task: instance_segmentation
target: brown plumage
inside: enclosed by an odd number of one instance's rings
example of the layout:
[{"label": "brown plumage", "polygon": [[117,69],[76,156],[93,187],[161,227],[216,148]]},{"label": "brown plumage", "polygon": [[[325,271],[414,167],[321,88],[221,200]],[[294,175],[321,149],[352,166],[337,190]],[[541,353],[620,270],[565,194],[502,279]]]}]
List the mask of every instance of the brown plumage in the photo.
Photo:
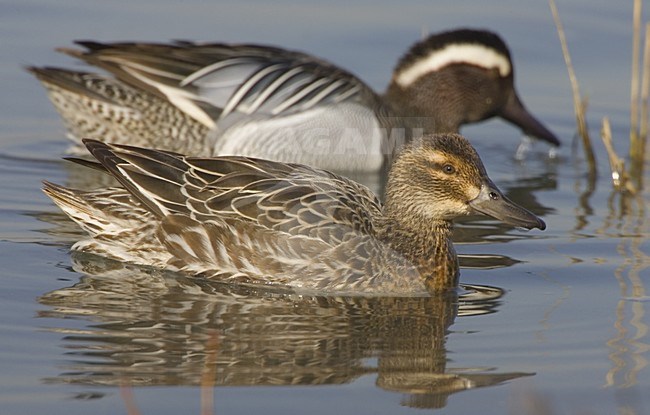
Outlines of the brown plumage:
[{"label": "brown plumage", "polygon": [[488,177],[477,153],[465,138],[452,134],[427,136],[406,146],[397,158],[389,174],[385,205],[364,186],[336,174],[302,165],[239,157],[195,158],[158,150],[108,144],[85,139],[86,146],[99,163],[93,167],[107,169],[124,187],[95,191],[84,191],[68,189],[45,182],[45,192],[91,235],[91,239],[77,243],[72,249],[100,254],[114,259],[176,270],[190,274],[247,284],[277,284],[304,291],[368,294],[413,294],[454,288],[458,281],[458,262],[450,238],[453,218],[471,213],[482,213],[519,227],[545,229],[543,221],[505,198]]}]

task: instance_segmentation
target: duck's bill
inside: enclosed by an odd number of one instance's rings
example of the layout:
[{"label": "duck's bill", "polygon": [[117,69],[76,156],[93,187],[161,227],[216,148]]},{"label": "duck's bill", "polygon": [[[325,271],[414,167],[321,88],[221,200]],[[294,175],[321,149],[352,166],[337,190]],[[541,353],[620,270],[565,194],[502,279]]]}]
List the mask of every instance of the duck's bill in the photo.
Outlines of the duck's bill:
[{"label": "duck's bill", "polygon": [[547,226],[544,221],[529,211],[511,201],[503,195],[495,185],[489,183],[483,185],[479,194],[476,198],[469,202],[470,207],[478,213],[488,216],[513,226],[529,229],[538,228],[543,231]]},{"label": "duck's bill", "polygon": [[555,146],[559,146],[561,141],[527,110],[516,94],[512,94],[505,107],[500,115],[501,117],[517,126],[527,135],[531,137],[543,140]]}]

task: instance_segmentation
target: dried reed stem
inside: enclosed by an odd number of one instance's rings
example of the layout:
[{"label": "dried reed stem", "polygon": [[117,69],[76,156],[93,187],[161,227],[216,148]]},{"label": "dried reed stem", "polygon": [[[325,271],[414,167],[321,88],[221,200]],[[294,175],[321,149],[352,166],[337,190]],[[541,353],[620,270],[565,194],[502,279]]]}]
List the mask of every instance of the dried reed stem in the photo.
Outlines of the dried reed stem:
[{"label": "dried reed stem", "polygon": [[625,169],[625,162],[616,153],[612,144],[612,137],[610,124],[608,118],[604,117],[602,121],[601,137],[608,155],[611,172],[612,181],[614,186],[616,189],[626,191],[632,194],[636,194],[636,190],[630,181],[627,173]]},{"label": "dried reed stem", "polygon": [[127,411],[127,415],[141,415],[135,402],[135,400],[132,387],[125,383],[120,382],[120,394],[122,398],[125,403],[125,406]]},{"label": "dried reed stem", "polygon": [[214,387],[216,382],[217,366],[217,361],[219,349],[219,339],[218,332],[215,330],[209,333],[210,335],[205,345],[205,363],[203,372],[201,376],[201,415],[214,415]]},{"label": "dried reed stem", "polygon": [[634,0],[633,15],[633,30],[632,63],[631,86],[630,122],[631,146],[633,148],[635,147],[635,143],[638,139],[638,123],[639,87],[639,68],[640,36],[641,9],[642,5],[642,0]]},{"label": "dried reed stem", "polygon": [[649,101],[648,103],[650,88],[650,25],[648,22],[645,27],[645,33],[643,61],[642,79],[641,86],[641,111],[640,118],[639,139],[645,144],[648,133],[648,119]]},{"label": "dried reed stem", "polygon": [[[632,75],[631,88],[631,102],[630,111],[631,115],[630,136],[630,176],[634,179],[637,189],[643,188],[643,175],[646,147],[648,120],[648,90],[650,82],[648,71],[650,55],[650,27],[646,24],[645,30],[642,79],[639,88],[639,69],[641,4],[641,0],[635,0],[634,5],[633,25],[634,29],[633,40]],[[641,111],[639,115],[639,103],[641,104]],[[641,102],[639,102],[639,95],[641,96]]]},{"label": "dried reed stem", "polygon": [[586,111],[586,104],[581,97],[578,82],[572,64],[570,54],[568,48],[564,30],[560,19],[556,4],[554,0],[549,0],[549,4],[554,20],[561,44],[563,55],[567,69],[572,89],[575,114],[578,128],[578,133],[582,139],[583,145],[585,152],[586,159],[588,163],[591,175],[595,175],[597,170],[595,157],[588,131],[585,115]]}]

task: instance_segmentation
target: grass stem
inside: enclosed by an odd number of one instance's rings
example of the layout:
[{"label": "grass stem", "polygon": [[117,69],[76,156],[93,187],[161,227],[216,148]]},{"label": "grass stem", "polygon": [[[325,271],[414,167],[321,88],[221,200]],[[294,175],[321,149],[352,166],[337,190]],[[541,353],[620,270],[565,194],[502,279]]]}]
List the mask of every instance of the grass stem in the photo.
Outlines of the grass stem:
[{"label": "grass stem", "polygon": [[595,176],[597,171],[596,160],[588,130],[585,114],[586,112],[586,104],[580,96],[579,86],[571,60],[564,30],[561,22],[556,4],[554,0],[549,0],[549,4],[554,20],[560,41],[565,62],[567,68],[572,89],[575,114],[578,128],[578,133],[582,140],[586,158],[589,168],[590,175]]},{"label": "grass stem", "polygon": [[631,92],[630,97],[631,101],[630,108],[630,123],[631,147],[633,148],[635,143],[639,138],[638,122],[639,110],[639,70],[640,40],[640,29],[642,0],[634,0],[633,13],[633,34],[632,57],[631,80]]},{"label": "grass stem", "polygon": [[636,194],[636,189],[630,181],[627,173],[625,169],[625,161],[619,157],[613,148],[612,141],[611,127],[608,117],[604,117],[602,121],[601,137],[608,155],[611,172],[611,176],[614,187],[620,191],[625,191],[631,194]]},{"label": "grass stem", "polygon": [[[635,80],[633,75],[632,83],[631,114],[631,122],[635,121],[633,115],[637,115],[637,124],[631,124],[630,129],[630,176],[634,181],[637,189],[643,188],[643,174],[646,155],[646,145],[648,133],[648,91],[650,87],[650,24],[645,24],[645,31],[642,70],[640,88],[637,80],[636,90],[634,87]],[[634,55],[639,55],[639,46],[636,31],[635,34],[633,60],[633,68],[636,68],[638,78],[639,67],[634,62]],[[637,8],[635,0],[635,9],[634,24],[636,28],[638,18],[636,13],[640,13],[640,6]],[[640,94],[640,114],[638,110],[639,96]]]}]

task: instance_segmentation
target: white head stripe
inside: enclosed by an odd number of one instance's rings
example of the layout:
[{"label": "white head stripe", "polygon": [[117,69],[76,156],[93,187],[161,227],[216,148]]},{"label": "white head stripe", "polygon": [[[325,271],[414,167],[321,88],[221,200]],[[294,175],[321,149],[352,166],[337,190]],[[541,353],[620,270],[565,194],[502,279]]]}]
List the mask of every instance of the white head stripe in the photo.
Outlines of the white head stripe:
[{"label": "white head stripe", "polygon": [[451,44],[441,49],[432,51],[428,56],[419,59],[409,66],[398,73],[395,80],[400,86],[405,87],[411,84],[425,74],[436,71],[451,64],[464,63],[473,65],[489,69],[496,68],[502,77],[509,75],[511,71],[510,63],[507,57],[493,49],[479,44]]},{"label": "white head stripe", "polygon": [[442,164],[448,161],[448,158],[441,153],[437,151],[433,152],[428,154],[428,155],[431,161],[438,164]]}]

